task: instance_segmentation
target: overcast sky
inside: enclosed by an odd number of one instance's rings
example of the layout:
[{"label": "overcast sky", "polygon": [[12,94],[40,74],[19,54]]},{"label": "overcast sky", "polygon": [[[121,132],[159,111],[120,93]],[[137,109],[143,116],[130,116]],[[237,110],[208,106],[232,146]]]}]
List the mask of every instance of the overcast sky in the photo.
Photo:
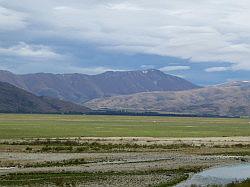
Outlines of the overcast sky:
[{"label": "overcast sky", "polygon": [[159,69],[167,73],[182,77],[202,85],[214,84],[234,80],[250,80],[250,74],[250,0],[244,0],[125,0],[43,0],[39,1],[33,0],[0,0],[0,69],[8,70],[17,73],[51,72],[56,73],[80,73],[95,74],[110,70]]}]

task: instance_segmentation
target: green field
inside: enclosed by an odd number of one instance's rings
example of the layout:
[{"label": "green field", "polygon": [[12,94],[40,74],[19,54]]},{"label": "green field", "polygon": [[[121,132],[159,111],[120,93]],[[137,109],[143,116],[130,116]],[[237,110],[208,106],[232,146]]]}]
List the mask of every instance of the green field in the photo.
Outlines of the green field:
[{"label": "green field", "polygon": [[173,117],[163,117],[129,116],[97,116],[75,115],[36,115],[0,114],[0,139],[36,138],[43,137],[47,138],[58,137],[78,137],[82,136],[95,137],[211,137],[234,136],[250,136],[250,119],[211,118],[195,118]]}]

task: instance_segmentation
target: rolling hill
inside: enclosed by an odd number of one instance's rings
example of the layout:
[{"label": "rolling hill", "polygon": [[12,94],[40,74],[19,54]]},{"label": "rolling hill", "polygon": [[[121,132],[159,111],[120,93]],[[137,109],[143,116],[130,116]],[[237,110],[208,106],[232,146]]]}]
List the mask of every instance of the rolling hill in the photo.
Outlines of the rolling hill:
[{"label": "rolling hill", "polygon": [[116,96],[108,98],[101,99],[97,99],[87,102],[85,106],[89,107],[93,109],[98,109],[105,108],[118,110],[122,109],[126,109],[136,111],[158,111],[172,113],[179,113],[205,115],[237,116],[250,116],[250,81],[240,81],[220,85],[197,89],[184,91],[161,92],[139,93],[130,95],[122,96]]},{"label": "rolling hill", "polygon": [[9,83],[39,96],[47,96],[81,104],[92,99],[112,96],[119,95],[123,95],[143,92],[162,91],[174,91],[194,89],[199,87],[181,78],[163,73],[160,70],[153,70],[137,71],[112,72],[111,71],[96,75],[74,74],[56,74],[42,73],[21,75],[17,75],[7,71],[0,71],[0,81]]},{"label": "rolling hill", "polygon": [[77,105],[69,102],[62,101],[57,99],[53,99],[48,97],[39,97],[32,94],[26,91],[16,87],[8,83],[0,82],[0,113],[83,113],[88,112],[91,110],[89,108],[82,106]]}]

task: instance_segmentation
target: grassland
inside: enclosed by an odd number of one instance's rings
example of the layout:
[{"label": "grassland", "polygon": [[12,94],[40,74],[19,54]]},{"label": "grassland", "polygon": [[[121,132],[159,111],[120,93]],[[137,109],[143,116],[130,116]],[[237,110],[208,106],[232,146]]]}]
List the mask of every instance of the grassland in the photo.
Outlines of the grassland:
[{"label": "grassland", "polygon": [[250,119],[214,118],[199,118],[157,117],[135,116],[98,116],[76,115],[34,115],[0,114],[0,139],[40,138],[73,137],[208,137],[243,136],[250,136]]},{"label": "grassland", "polygon": [[172,179],[159,185],[153,185],[159,187],[168,186],[172,186],[183,180],[188,179],[188,172],[195,172],[200,171],[200,168],[179,168],[174,170],[150,170],[146,171],[114,172],[104,172],[88,173],[90,172],[72,173],[67,172],[61,173],[28,173],[30,174],[24,173],[20,174],[16,173],[2,176],[0,176],[0,185],[9,186],[37,186],[46,184],[49,186],[81,186],[82,184],[86,184],[91,185],[91,181],[99,180],[103,183],[107,182],[113,177],[119,177],[121,178],[128,177],[132,179],[133,177],[137,176],[144,177],[142,176],[152,175],[152,174],[161,176],[168,175],[173,176]]},{"label": "grassland", "polygon": [[160,187],[171,186],[186,179],[191,175],[205,168],[228,164],[240,164],[249,162],[250,132],[250,119],[222,118],[200,118],[121,116],[62,115],[44,115],[0,114],[0,186],[116,186],[141,186],[145,187],[154,186]]}]

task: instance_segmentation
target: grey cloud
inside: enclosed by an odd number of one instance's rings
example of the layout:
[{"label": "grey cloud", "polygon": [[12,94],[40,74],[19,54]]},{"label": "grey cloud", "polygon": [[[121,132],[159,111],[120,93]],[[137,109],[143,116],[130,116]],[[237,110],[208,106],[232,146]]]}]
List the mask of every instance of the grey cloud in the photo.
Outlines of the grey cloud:
[{"label": "grey cloud", "polygon": [[188,58],[195,62],[205,62],[209,61],[228,62],[232,62],[232,70],[250,70],[250,25],[248,24],[250,17],[250,2],[246,0],[237,1],[233,0],[215,0],[205,1],[195,0],[191,1],[181,0],[158,0],[154,1],[148,0],[139,0],[135,1],[129,0],[125,2],[120,0],[90,1],[72,0],[74,1],[58,0],[46,0],[42,1],[26,0],[11,0],[13,1],[2,0],[2,3],[13,12],[22,11],[31,16],[28,18],[22,15],[13,17],[18,17],[21,19],[13,22],[17,25],[27,24],[27,18],[29,24],[40,23],[46,26],[45,34],[52,33],[62,37],[95,43],[102,50],[110,50],[128,53],[138,53],[155,54],[165,56],[172,56],[182,58]]},{"label": "grey cloud", "polygon": [[25,57],[38,58],[57,59],[58,59],[62,56],[59,54],[58,54],[48,47],[47,46],[39,45],[29,45],[23,42],[21,42],[17,45],[6,48],[0,47],[0,55],[13,56]]},{"label": "grey cloud", "polygon": [[0,31],[6,31],[17,30],[25,28],[27,25],[26,18],[27,20],[27,14],[13,10],[0,6]]}]

